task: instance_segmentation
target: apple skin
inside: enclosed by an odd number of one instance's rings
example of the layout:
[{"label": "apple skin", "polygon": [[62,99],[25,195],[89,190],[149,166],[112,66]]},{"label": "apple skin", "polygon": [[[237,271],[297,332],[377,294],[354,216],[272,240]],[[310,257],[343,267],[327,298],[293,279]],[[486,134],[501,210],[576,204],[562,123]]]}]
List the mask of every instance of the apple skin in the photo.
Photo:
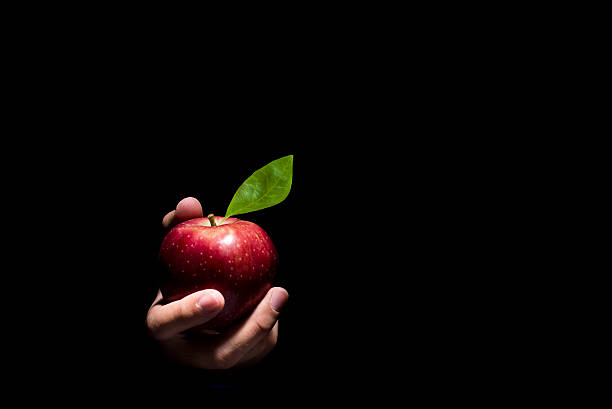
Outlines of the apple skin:
[{"label": "apple skin", "polygon": [[263,229],[254,223],[234,218],[229,218],[222,222],[223,217],[214,216],[216,226],[212,226],[208,218],[196,218],[181,223],[172,228],[162,241],[159,258],[162,269],[161,292],[166,302],[172,302],[194,292],[205,289],[215,289],[223,295],[225,302],[223,310],[212,320],[197,328],[217,330],[225,328],[252,310],[272,286],[278,263],[278,255],[276,249],[268,235]]}]

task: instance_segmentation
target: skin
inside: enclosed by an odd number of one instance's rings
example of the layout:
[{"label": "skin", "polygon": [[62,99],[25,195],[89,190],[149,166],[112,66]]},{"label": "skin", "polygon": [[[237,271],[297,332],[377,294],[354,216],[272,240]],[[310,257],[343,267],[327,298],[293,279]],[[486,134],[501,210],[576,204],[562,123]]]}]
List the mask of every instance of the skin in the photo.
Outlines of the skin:
[{"label": "skin", "polygon": [[[179,300],[166,304],[162,304],[163,297],[160,290],[157,295],[147,314],[146,325],[152,337],[158,341],[168,356],[181,364],[200,368],[221,370],[252,365],[260,361],[275,347],[278,337],[278,320],[281,309],[288,299],[288,292],[280,287],[272,287],[249,316],[223,333],[215,335],[208,334],[186,336],[184,331],[205,323],[214,318],[224,307],[224,298],[217,290],[207,289],[193,293]],[[194,218],[203,217],[202,206],[197,199],[189,197],[180,201],[174,210],[165,215],[162,222],[165,229],[169,229],[176,224]]]}]

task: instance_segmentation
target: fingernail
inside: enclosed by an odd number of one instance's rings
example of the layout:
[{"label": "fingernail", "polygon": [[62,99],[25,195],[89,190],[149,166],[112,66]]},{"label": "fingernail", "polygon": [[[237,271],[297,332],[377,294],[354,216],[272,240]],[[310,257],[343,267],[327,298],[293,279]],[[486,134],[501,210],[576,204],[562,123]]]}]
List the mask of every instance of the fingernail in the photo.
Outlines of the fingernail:
[{"label": "fingernail", "polygon": [[218,308],[218,304],[217,298],[209,294],[206,294],[200,298],[196,304],[197,307],[204,313],[208,313],[216,311]]},{"label": "fingernail", "polygon": [[288,299],[288,293],[284,289],[280,288],[274,289],[270,298],[270,305],[272,309],[276,312],[280,312],[282,308],[285,304]]}]

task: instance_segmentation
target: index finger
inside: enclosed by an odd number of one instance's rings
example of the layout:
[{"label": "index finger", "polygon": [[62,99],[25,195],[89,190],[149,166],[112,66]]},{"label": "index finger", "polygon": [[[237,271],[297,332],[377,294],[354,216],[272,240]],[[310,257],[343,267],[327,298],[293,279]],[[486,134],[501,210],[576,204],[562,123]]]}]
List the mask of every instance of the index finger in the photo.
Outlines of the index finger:
[{"label": "index finger", "polygon": [[195,218],[203,217],[203,212],[202,207],[199,201],[191,196],[183,199],[177,204],[176,209],[166,214],[162,220],[162,224],[165,229],[168,229],[178,223]]}]

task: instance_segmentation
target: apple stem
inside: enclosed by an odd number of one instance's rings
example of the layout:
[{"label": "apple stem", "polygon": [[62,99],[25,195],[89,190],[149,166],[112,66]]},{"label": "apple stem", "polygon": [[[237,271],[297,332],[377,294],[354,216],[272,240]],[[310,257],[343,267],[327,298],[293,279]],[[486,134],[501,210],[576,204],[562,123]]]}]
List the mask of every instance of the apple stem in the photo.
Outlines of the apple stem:
[{"label": "apple stem", "polygon": [[217,225],[214,218],[214,214],[210,213],[207,217],[209,220],[211,224],[211,226],[217,226]]}]

